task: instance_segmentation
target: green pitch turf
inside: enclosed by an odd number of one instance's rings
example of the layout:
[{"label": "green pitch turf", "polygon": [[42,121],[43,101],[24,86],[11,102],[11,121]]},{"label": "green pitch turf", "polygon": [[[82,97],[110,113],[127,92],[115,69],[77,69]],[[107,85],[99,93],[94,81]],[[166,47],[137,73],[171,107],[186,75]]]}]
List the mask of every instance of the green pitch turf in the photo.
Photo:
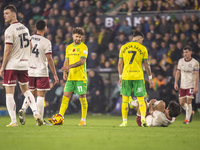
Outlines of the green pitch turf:
[{"label": "green pitch turf", "polygon": [[14,127],[10,128],[5,125],[10,123],[10,119],[8,116],[4,117],[0,116],[0,150],[65,150],[133,150],[200,150],[200,115],[196,112],[192,123],[186,125],[182,124],[185,116],[182,115],[178,117],[174,124],[169,127],[156,127],[146,128],[138,127],[135,121],[135,116],[128,116],[128,127],[119,127],[119,124],[121,124],[121,116],[109,116],[105,115],[99,116],[88,115],[87,122],[87,126],[78,126],[80,119],[81,114],[65,115],[65,123],[60,126],[42,126],[40,127],[35,125],[35,122],[32,116],[26,116],[26,125],[22,126],[20,123],[18,127]]}]

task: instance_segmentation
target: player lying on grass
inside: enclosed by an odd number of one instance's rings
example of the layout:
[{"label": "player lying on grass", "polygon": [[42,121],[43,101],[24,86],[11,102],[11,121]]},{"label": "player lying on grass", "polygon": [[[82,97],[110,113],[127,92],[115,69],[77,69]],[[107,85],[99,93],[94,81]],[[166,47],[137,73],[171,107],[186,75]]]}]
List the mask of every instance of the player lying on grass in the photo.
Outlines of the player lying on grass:
[{"label": "player lying on grass", "polygon": [[[147,108],[149,108],[149,111],[146,116],[146,122],[149,127],[166,127],[170,125],[175,121],[175,117],[176,117],[181,114],[182,110],[180,105],[177,102],[173,101],[170,102],[166,109],[165,108],[165,102],[162,100],[157,101],[156,99],[151,99],[149,103],[146,102]],[[137,111],[137,117],[136,119],[138,126],[141,126],[141,122],[140,111],[138,108],[138,104],[137,100],[133,101],[132,99],[129,104],[130,104],[130,108],[132,108],[136,107]]]}]

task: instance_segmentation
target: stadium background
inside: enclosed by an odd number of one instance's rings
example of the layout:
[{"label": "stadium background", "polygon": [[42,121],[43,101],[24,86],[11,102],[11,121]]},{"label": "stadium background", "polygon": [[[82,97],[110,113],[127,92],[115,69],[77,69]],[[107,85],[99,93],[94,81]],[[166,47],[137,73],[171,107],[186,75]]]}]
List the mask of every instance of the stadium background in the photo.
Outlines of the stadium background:
[{"label": "stadium background", "polygon": [[[89,104],[89,112],[94,113],[103,113],[120,114],[120,106],[121,98],[119,93],[120,87],[118,83],[118,75],[117,71],[118,53],[121,46],[132,39],[132,31],[137,30],[142,31],[145,35],[145,39],[143,43],[147,48],[149,53],[149,61],[152,70],[154,86],[152,90],[148,88],[148,82],[146,82],[148,94],[146,98],[149,99],[153,98],[162,99],[167,103],[172,100],[178,101],[178,94],[173,87],[175,71],[177,66],[177,62],[182,56],[182,48],[186,45],[190,45],[193,49],[193,57],[200,62],[200,28],[199,13],[200,5],[198,0],[166,0],[145,0],[141,1],[135,0],[103,0],[99,1],[95,0],[24,0],[20,1],[16,0],[0,0],[0,67],[3,59],[4,43],[4,31],[9,25],[4,23],[3,14],[3,8],[9,4],[14,4],[17,8],[18,12],[17,16],[19,21],[27,26],[31,35],[35,33],[34,23],[39,19],[44,19],[48,25],[48,29],[45,35],[52,43],[53,58],[60,80],[60,84],[53,87],[53,79],[50,72],[51,84],[51,89],[46,95],[46,106],[45,110],[46,114],[52,114],[59,110],[63,89],[65,83],[62,79],[62,72],[60,69],[63,64],[65,56],[65,47],[72,42],[71,34],[72,28],[80,26],[84,28],[86,33],[83,41],[88,47],[89,53],[87,61],[88,75],[89,80],[87,97]],[[72,113],[80,111],[78,96],[74,94],[67,113]],[[17,111],[21,106],[24,98],[21,93],[18,86],[16,88],[15,99],[17,102]],[[2,79],[0,79],[0,106],[5,106],[5,90],[2,84]],[[193,104],[195,111],[199,107],[200,101],[200,93],[199,91]],[[146,74],[145,79],[147,80]]]}]

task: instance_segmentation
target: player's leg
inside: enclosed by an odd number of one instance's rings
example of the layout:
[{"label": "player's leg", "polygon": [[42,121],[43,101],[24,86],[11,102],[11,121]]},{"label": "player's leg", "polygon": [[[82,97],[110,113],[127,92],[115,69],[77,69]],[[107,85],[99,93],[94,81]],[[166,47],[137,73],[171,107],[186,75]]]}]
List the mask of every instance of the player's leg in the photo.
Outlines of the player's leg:
[{"label": "player's leg", "polygon": [[[26,97],[25,97],[22,107],[19,111],[19,120],[22,125],[25,125],[25,115],[26,109],[27,109],[29,105],[28,106],[28,101]],[[35,90],[31,90],[31,92],[35,98],[37,95],[36,91],[37,92],[36,88]]]},{"label": "player's leg", "polygon": [[[35,98],[37,97],[37,93],[36,82],[36,78],[32,77],[29,77],[29,88],[31,92]],[[28,101],[25,97],[22,107],[22,110],[20,111],[24,111],[28,108],[29,104],[28,106]]]},{"label": "player's leg", "polygon": [[47,91],[45,90],[37,90],[37,99],[36,97],[37,101],[37,108],[38,112],[42,118],[43,121],[44,111],[44,105],[45,95]]},{"label": "player's leg", "polygon": [[[181,89],[180,87],[179,92],[179,103],[181,106],[186,112],[187,114],[188,108],[188,104],[186,102],[187,98],[186,100],[187,93],[187,89]],[[183,123],[185,124],[189,123],[189,120],[187,120],[186,117]]]},{"label": "player's leg", "polygon": [[43,125],[43,123],[42,119],[37,110],[37,108],[34,96],[33,95],[29,89],[28,86],[28,84],[20,84],[20,88],[22,92],[27,100],[27,102],[31,109],[33,113],[33,115],[39,126]]},{"label": "player's leg", "polygon": [[[14,93],[16,84],[17,74],[16,76],[16,71],[14,70],[5,70],[4,72],[3,85],[5,86],[6,94],[6,106],[11,119],[11,123],[8,125],[7,126],[7,127],[11,127],[18,126],[16,118],[16,104],[14,98]],[[11,81],[13,82],[10,82]]]},{"label": "player's leg", "polygon": [[134,91],[134,94],[137,98],[139,106],[139,108],[141,116],[141,123],[143,127],[147,127],[145,116],[146,116],[146,109],[147,111],[145,102],[144,98],[145,93],[146,94],[145,84],[143,80],[136,80],[132,83],[134,84],[134,89],[133,87]]},{"label": "player's leg", "polygon": [[130,94],[131,96],[132,88],[132,82],[134,81],[129,80],[131,81],[127,80],[122,80],[121,88],[122,102],[121,108],[122,118],[123,122],[122,123],[120,126],[127,126],[127,119],[128,113],[129,107],[128,109],[129,99]]},{"label": "player's leg", "polygon": [[74,92],[64,92],[62,99],[62,102],[60,107],[59,114],[62,114],[60,115],[64,116],[65,112],[66,111],[68,107],[69,101],[73,93]]},{"label": "player's leg", "polygon": [[33,115],[35,119],[39,126],[43,125],[43,122],[40,115],[39,114],[37,110],[37,105],[36,107],[35,99],[33,95],[29,89],[28,82],[29,82],[28,75],[27,71],[18,71],[18,74],[17,74],[20,87],[21,90],[27,100],[27,102],[31,109],[33,113]]},{"label": "player's leg", "polygon": [[68,107],[69,101],[74,91],[74,86],[75,88],[74,81],[67,81],[65,85],[63,97],[62,98],[62,102],[60,107],[59,114],[62,114],[60,115],[64,116],[65,112],[66,111]]},{"label": "player's leg", "polygon": [[84,125],[82,126],[86,125],[86,119],[88,107],[88,103],[86,98],[87,86],[87,81],[75,81],[75,89],[74,93],[77,93],[79,96],[79,98],[81,106],[82,115],[81,120],[79,124],[80,125]]},{"label": "player's leg", "polygon": [[79,99],[81,104],[81,108],[82,114],[81,120],[79,124],[80,125],[84,125],[82,126],[86,125],[86,120],[88,107],[88,103],[86,98],[86,94],[82,94],[84,95],[79,95]]},{"label": "player's leg", "polygon": [[14,98],[14,96],[15,86],[5,86],[6,94],[6,106],[8,110],[8,114],[9,113],[11,119],[11,123],[6,126],[8,127],[13,127],[18,126],[18,124],[16,118],[16,104]]},{"label": "player's leg", "polygon": [[186,120],[189,121],[185,123],[189,123],[193,120],[192,119],[194,112],[192,110],[192,99],[194,99],[193,88],[189,88],[191,89],[187,89],[186,92],[186,97],[187,95],[186,101],[187,105],[186,114]]},{"label": "player's leg", "polygon": [[187,98],[186,102],[188,106],[186,112],[186,118],[190,123],[192,120],[193,113],[192,108],[192,98],[191,97],[187,97]]},{"label": "player's leg", "polygon": [[[38,112],[42,118],[42,119],[43,121],[44,112],[44,107],[45,95],[48,90],[50,90],[50,88],[49,77],[34,77],[36,81],[35,84],[36,82],[36,86],[34,87],[33,85],[32,87],[37,89],[36,99],[37,103],[37,108]],[[44,123],[44,120],[43,123],[43,124],[47,125],[47,123]]]}]

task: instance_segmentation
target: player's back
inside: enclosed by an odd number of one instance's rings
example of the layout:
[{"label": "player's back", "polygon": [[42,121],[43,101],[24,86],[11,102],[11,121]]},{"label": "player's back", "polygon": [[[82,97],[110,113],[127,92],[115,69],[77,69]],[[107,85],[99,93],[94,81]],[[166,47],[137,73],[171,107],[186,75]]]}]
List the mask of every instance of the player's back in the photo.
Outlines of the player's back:
[{"label": "player's back", "polygon": [[142,67],[142,63],[144,59],[148,59],[148,55],[146,47],[141,44],[137,42],[130,42],[123,45],[120,51],[120,53],[119,57],[123,59],[124,65],[123,73],[122,75],[122,79],[127,80],[140,80],[144,79],[143,71]]},{"label": "player's back", "polygon": [[47,59],[46,54],[52,54],[51,42],[49,40],[42,36],[38,34],[35,34],[31,36],[32,46],[33,44],[31,56],[29,62],[29,68],[28,72],[29,76],[34,77],[48,77],[48,63]]},{"label": "player's back", "polygon": [[18,22],[12,24],[6,29],[5,34],[5,43],[8,44],[12,44],[13,46],[12,50],[11,51],[10,58],[6,66],[6,70],[10,69],[15,70],[28,70],[28,61],[30,54],[30,37],[28,29],[22,24]]}]

